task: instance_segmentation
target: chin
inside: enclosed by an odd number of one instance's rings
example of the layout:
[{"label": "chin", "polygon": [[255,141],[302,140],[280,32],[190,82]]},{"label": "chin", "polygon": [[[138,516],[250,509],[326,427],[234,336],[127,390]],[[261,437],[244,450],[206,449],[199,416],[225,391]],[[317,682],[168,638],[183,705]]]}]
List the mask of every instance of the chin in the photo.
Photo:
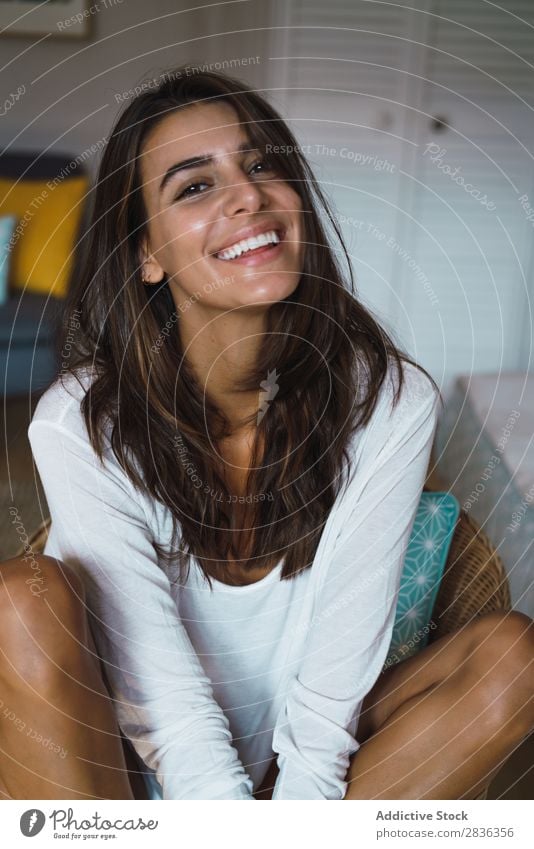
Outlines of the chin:
[{"label": "chin", "polygon": [[[240,285],[240,290],[243,305],[247,304],[251,306],[258,304],[262,301],[278,302],[290,296],[296,289],[300,280],[300,275],[288,273],[281,275],[270,275],[264,278],[258,277],[243,281]],[[267,307],[271,304],[264,304]]]}]

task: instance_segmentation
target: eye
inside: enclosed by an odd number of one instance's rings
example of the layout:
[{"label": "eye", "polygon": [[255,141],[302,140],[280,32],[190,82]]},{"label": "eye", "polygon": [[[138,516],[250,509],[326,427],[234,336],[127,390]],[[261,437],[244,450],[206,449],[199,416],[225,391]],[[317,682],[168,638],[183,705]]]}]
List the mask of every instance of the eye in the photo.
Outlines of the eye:
[{"label": "eye", "polygon": [[[202,191],[197,191],[198,188],[202,186],[207,186],[208,184],[203,181],[197,181],[186,186],[174,199],[175,202],[183,198],[190,198],[205,193]],[[265,157],[258,160],[251,166],[250,171],[252,172],[260,166],[261,170],[255,172],[261,174],[265,172],[274,172],[274,167],[268,158]]]},{"label": "eye", "polygon": [[190,184],[181,191],[174,199],[176,201],[184,197],[192,197],[198,194],[198,192],[193,190],[200,186],[207,185],[207,184],[201,181]]},{"label": "eye", "polygon": [[269,171],[273,171],[274,168],[271,162],[267,158],[263,158],[256,161],[251,167],[251,171],[261,165],[262,172]]}]

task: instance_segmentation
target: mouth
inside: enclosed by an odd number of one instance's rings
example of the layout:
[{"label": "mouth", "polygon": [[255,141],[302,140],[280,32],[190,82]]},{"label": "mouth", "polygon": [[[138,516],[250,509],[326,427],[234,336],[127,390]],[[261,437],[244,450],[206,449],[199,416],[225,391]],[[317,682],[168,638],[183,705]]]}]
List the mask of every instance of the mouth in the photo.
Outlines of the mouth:
[{"label": "mouth", "polygon": [[285,228],[277,228],[266,231],[258,236],[243,240],[230,247],[213,254],[213,258],[219,261],[227,263],[237,263],[247,265],[253,265],[271,261],[279,256],[284,247]]}]

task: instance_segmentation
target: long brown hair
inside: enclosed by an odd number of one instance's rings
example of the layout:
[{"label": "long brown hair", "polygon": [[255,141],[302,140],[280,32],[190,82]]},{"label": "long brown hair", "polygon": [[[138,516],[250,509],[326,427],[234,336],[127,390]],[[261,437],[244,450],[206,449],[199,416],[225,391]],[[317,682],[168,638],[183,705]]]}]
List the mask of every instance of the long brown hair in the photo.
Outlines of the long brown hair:
[{"label": "long brown hair", "polygon": [[[350,259],[336,220],[297,142],[284,120],[262,96],[238,80],[219,73],[187,73],[184,65],[164,75],[158,87],[148,86],[126,104],[116,122],[102,155],[79,274],[65,303],[63,337],[68,333],[70,316],[77,310],[80,327],[74,335],[67,373],[89,368],[94,376],[81,407],[93,448],[101,459],[106,445],[106,428],[116,458],[137,489],[167,506],[172,516],[172,545],[155,544],[161,557],[183,568],[196,556],[205,576],[232,583],[227,563],[229,555],[246,569],[265,567],[283,558],[281,580],[311,566],[321,533],[341,486],[350,476],[349,442],[354,433],[370,420],[385,376],[394,368],[399,379],[393,403],[397,404],[403,382],[402,360],[414,364],[355,295]],[[242,392],[260,391],[261,383],[275,378],[277,391],[258,423],[246,497],[251,545],[245,557],[240,550],[235,505],[222,475],[214,444],[230,432],[229,422],[200,386],[182,350],[176,309],[166,277],[156,286],[142,285],[138,248],[148,223],[141,190],[140,157],[147,134],[172,111],[191,104],[221,100],[234,107],[253,147],[264,152],[280,178],[290,182],[302,199],[305,251],[301,280],[292,295],[270,306],[266,315],[266,330],[254,368],[239,377]],[[319,210],[328,218],[340,244],[348,268],[344,275],[322,225]]]}]

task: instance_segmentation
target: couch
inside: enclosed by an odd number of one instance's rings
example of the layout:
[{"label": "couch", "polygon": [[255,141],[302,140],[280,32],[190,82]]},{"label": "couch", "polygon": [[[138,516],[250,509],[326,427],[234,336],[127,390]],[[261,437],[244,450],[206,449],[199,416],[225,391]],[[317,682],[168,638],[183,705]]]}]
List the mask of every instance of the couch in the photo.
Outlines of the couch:
[{"label": "couch", "polygon": [[[10,291],[7,302],[0,305],[0,393],[5,396],[24,395],[44,389],[53,378],[58,370],[54,344],[63,303],[63,299],[18,288]],[[27,180],[52,180],[61,175],[64,180],[88,175],[84,165],[69,155],[58,153],[44,153],[37,151],[14,152],[5,150],[0,153],[0,178]],[[80,235],[85,229],[87,211],[84,207]],[[75,249],[73,268],[76,267],[80,249]]]}]

